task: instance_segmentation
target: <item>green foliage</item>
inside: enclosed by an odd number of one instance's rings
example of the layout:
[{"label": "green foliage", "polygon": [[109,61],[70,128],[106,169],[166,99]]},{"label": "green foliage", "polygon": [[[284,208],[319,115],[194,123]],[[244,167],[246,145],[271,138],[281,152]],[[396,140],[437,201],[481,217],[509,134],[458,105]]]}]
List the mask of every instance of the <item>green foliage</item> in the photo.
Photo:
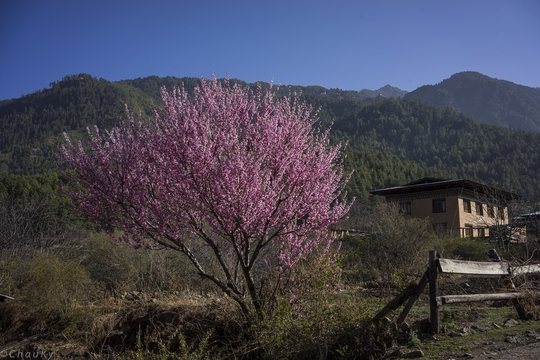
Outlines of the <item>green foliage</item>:
[{"label": "green foliage", "polygon": [[46,250],[65,242],[66,237],[74,238],[75,226],[81,223],[80,217],[70,205],[70,201],[62,189],[63,183],[56,172],[30,176],[14,175],[0,176],[0,250],[3,254],[20,255],[25,251],[33,252],[34,249]]},{"label": "green foliage", "polygon": [[0,102],[0,170],[0,174],[33,174],[55,169],[55,157],[58,148],[64,141],[62,133],[66,132],[81,137],[85,136],[87,127],[93,127],[94,124],[103,129],[110,128],[124,113],[124,105],[128,104],[133,112],[151,113],[150,98],[135,88],[92,77],[86,73],[64,77],[60,82],[51,83],[51,88],[42,90],[20,98]]},{"label": "green foliage", "polygon": [[[139,329],[135,346],[135,350],[129,351],[122,356],[118,357],[119,360],[167,360],[171,359],[194,360],[205,360],[216,359],[216,355],[210,350],[209,341],[213,331],[208,331],[197,345],[193,344],[188,344],[184,336],[180,333],[173,334],[172,338],[167,341],[156,337],[151,337],[145,341],[143,338],[141,329]],[[178,351],[172,351],[172,343],[178,343]]]},{"label": "green foliage", "polygon": [[188,360],[203,360],[216,358],[210,352],[209,340],[213,332],[208,330],[196,347],[195,344],[189,345],[186,340],[182,334],[178,334],[178,338],[180,345],[180,358]]},{"label": "green foliage", "polygon": [[494,244],[481,239],[464,238],[454,237],[456,238],[440,239],[433,243],[433,248],[439,252],[443,258],[456,259],[471,261],[486,261],[489,259],[487,255],[488,251],[494,247]]},{"label": "green foliage", "polygon": [[418,337],[418,334],[414,331],[411,329],[408,334],[409,336],[408,346],[413,347],[418,347],[420,344],[421,346],[421,341]]},{"label": "green foliage", "polygon": [[[434,168],[441,172],[446,172],[449,177],[467,178],[522,194],[532,199],[540,199],[540,184],[536,180],[540,175],[540,133],[530,133],[520,130],[513,130],[481,123],[448,107],[444,108],[416,100],[379,99],[370,103],[360,106],[354,111],[336,120],[334,128],[336,138],[347,139],[351,147],[363,152],[372,153],[382,152],[392,154],[403,160],[407,159],[422,167]],[[400,185],[403,183],[394,183],[391,185]]]},{"label": "green foliage", "polygon": [[331,249],[327,253],[323,254],[314,253],[309,257],[289,275],[285,277],[289,282],[284,285],[282,295],[289,296],[289,303],[294,304],[295,307],[302,307],[303,302],[308,299],[315,300],[319,297],[324,297],[326,293],[338,286],[341,272],[337,249]]},{"label": "green foliage", "polygon": [[60,208],[64,208],[69,203],[69,199],[61,189],[63,184],[57,173],[51,172],[37,175],[27,176],[16,175],[12,174],[8,175],[0,176],[0,199],[5,199],[9,197],[25,200],[34,197],[47,197],[54,206]]},{"label": "green foliage", "polygon": [[375,334],[366,335],[363,339],[361,334],[364,327],[368,328],[372,316],[371,309],[373,304],[353,294],[340,292],[340,262],[335,259],[336,252],[334,250],[327,253],[325,257],[315,257],[306,261],[291,274],[292,281],[286,285],[277,300],[277,307],[266,319],[252,326],[247,343],[252,342],[262,349],[258,357],[266,359],[287,358],[302,359],[325,358],[346,359],[362,354],[364,358],[369,358],[369,354],[374,350],[369,343]]},{"label": "green foliage", "polygon": [[409,160],[400,159],[398,156],[383,152],[371,153],[348,147],[345,152],[346,158],[344,163],[346,172],[352,172],[352,176],[346,188],[350,196],[355,196],[360,203],[365,204],[371,202],[372,204],[383,199],[381,198],[376,198],[369,195],[370,190],[405,184],[424,177],[447,178],[449,177],[448,173],[435,167],[423,167]]},{"label": "green foliage", "polygon": [[302,359],[325,358],[349,358],[360,353],[374,349],[363,348],[365,339],[361,339],[361,328],[368,325],[371,315],[368,304],[354,296],[326,294],[309,298],[298,307],[291,307],[287,299],[281,299],[275,315],[251,329],[257,342],[263,349],[261,357],[266,359],[287,358]]},{"label": "green foliage", "polygon": [[202,292],[205,285],[193,271],[185,256],[177,252],[164,249],[157,251],[140,249],[136,249],[124,243],[117,243],[106,234],[99,234],[90,234],[79,250],[80,257],[79,261],[85,268],[92,279],[100,284],[101,288],[109,293],[118,294],[135,290],[151,293],[160,293],[185,290],[197,284]]}]

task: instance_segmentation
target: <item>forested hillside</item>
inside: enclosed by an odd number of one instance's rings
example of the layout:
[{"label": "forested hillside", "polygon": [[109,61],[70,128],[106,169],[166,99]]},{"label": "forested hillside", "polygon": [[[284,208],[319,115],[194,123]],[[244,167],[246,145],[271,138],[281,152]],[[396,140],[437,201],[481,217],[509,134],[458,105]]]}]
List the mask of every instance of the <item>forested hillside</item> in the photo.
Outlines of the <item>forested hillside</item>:
[{"label": "forested hillside", "polygon": [[540,134],[518,130],[514,130],[481,123],[448,107],[439,107],[416,100],[400,100],[386,99],[367,104],[338,119],[334,125],[335,137],[349,139],[350,146],[361,151],[391,153],[403,159],[409,159],[422,166],[434,167],[462,178],[480,181],[536,199],[540,193],[540,185],[537,180],[540,176]]},{"label": "forested hillside", "polygon": [[540,131],[540,88],[533,88],[498,79],[494,79],[477,72],[463,72],[455,74],[436,85],[425,85],[405,95],[405,98],[423,100],[441,106],[450,106],[471,116],[482,122],[506,127],[531,131]]},{"label": "forested hillside", "polygon": [[51,87],[17,99],[0,101],[0,174],[31,174],[54,170],[54,155],[63,139],[62,133],[65,132],[78,136],[85,133],[86,127],[96,125],[100,128],[110,128],[124,113],[124,105],[127,104],[131,110],[149,112],[151,99],[141,91],[133,87],[128,87],[102,79],[97,79],[85,74],[64,77],[60,82],[51,83]]},{"label": "forested hillside", "polygon": [[[348,188],[349,192],[363,200],[368,200],[367,190],[406,183],[423,176],[468,178],[504,188],[524,195],[531,200],[540,199],[540,185],[537,181],[540,175],[540,134],[483,124],[449,107],[441,107],[418,100],[385,98],[367,99],[359,92],[313,86],[280,87],[279,95],[300,91],[304,99],[318,108],[322,128],[333,122],[332,137],[333,141],[348,141],[346,169],[354,172]],[[0,175],[15,174],[34,174],[55,170],[54,156],[63,140],[62,132],[68,132],[71,138],[84,137],[86,127],[96,125],[101,129],[111,128],[123,114],[126,103],[133,112],[151,113],[151,102],[160,107],[160,90],[163,85],[169,89],[184,83],[188,91],[200,82],[195,78],[153,77],[113,82],[81,74],[66,77],[49,88],[20,98],[0,102]]]}]

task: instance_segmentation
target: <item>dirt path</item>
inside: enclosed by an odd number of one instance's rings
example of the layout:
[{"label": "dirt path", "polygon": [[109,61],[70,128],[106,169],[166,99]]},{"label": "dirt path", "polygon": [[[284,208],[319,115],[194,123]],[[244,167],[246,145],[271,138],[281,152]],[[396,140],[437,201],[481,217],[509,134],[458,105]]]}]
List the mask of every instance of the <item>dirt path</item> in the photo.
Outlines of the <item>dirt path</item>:
[{"label": "dirt path", "polygon": [[496,359],[500,360],[519,359],[540,359],[540,342],[537,342],[528,344],[525,345],[517,346],[511,349],[499,348],[493,348],[485,350],[478,354],[473,354],[472,359]]},{"label": "dirt path", "polygon": [[520,359],[540,359],[540,335],[536,333],[527,333],[516,336],[509,337],[504,341],[496,342],[478,347],[470,351],[464,352],[457,352],[446,357],[447,360],[454,359],[484,359],[511,360]]}]

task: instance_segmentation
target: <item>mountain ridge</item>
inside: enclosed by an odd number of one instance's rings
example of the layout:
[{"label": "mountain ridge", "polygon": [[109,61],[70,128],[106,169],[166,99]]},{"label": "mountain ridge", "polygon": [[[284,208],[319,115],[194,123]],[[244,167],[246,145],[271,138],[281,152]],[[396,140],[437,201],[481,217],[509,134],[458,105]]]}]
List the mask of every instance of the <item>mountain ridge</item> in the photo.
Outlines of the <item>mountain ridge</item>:
[{"label": "mountain ridge", "polygon": [[406,94],[405,98],[422,100],[440,106],[449,106],[475,118],[479,121],[500,126],[538,132],[540,131],[540,89],[517,84],[506,80],[501,80],[484,75],[478,72],[467,71],[457,73],[435,85],[424,85]]},{"label": "mountain ridge", "polygon": [[[293,92],[301,93],[302,98],[319,110],[320,125],[323,129],[333,123],[330,136],[334,142],[349,142],[345,164],[348,171],[355,170],[348,191],[363,200],[370,200],[366,190],[406,183],[423,176],[467,178],[520,193],[534,199],[540,199],[540,184],[536,181],[540,176],[540,133],[511,129],[483,123],[449,106],[440,107],[418,99],[378,96],[371,98],[360,96],[360,92],[325,88],[318,86],[284,86],[279,89],[278,97]],[[169,89],[183,82],[188,90],[198,84],[199,78],[150,77],[112,82],[85,74],[67,76],[47,89],[20,98],[0,102],[0,174],[34,174],[56,169],[54,157],[64,140],[62,135],[65,131],[74,140],[86,138],[86,128],[96,125],[103,131],[113,126],[125,115],[124,103],[135,113],[140,112],[144,117],[152,115],[152,103],[160,107],[160,90],[163,85]],[[269,83],[261,83],[264,88]],[[241,83],[252,87],[256,85]]]}]

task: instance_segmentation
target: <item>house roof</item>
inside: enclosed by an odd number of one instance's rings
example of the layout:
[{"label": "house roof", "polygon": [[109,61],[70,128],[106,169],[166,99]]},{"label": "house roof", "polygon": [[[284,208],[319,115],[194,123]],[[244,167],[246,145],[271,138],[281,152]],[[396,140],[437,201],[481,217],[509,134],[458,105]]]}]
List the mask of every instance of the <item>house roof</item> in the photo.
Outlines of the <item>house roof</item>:
[{"label": "house roof", "polygon": [[522,198],[522,196],[517,194],[469,180],[462,179],[450,180],[426,177],[412,182],[405,185],[385,188],[381,189],[371,190],[370,193],[374,195],[388,196],[408,194],[438,190],[457,189],[461,189],[470,191],[484,195],[501,197],[508,201]]},{"label": "house roof", "polygon": [[525,226],[527,231],[530,232],[537,232],[540,230],[539,226],[540,216],[540,211],[535,212],[526,214],[522,214],[512,219],[512,224],[515,226]]},{"label": "house roof", "polygon": [[517,216],[517,218],[534,217],[540,217],[540,211],[538,211],[536,212],[524,214],[521,214]]}]

